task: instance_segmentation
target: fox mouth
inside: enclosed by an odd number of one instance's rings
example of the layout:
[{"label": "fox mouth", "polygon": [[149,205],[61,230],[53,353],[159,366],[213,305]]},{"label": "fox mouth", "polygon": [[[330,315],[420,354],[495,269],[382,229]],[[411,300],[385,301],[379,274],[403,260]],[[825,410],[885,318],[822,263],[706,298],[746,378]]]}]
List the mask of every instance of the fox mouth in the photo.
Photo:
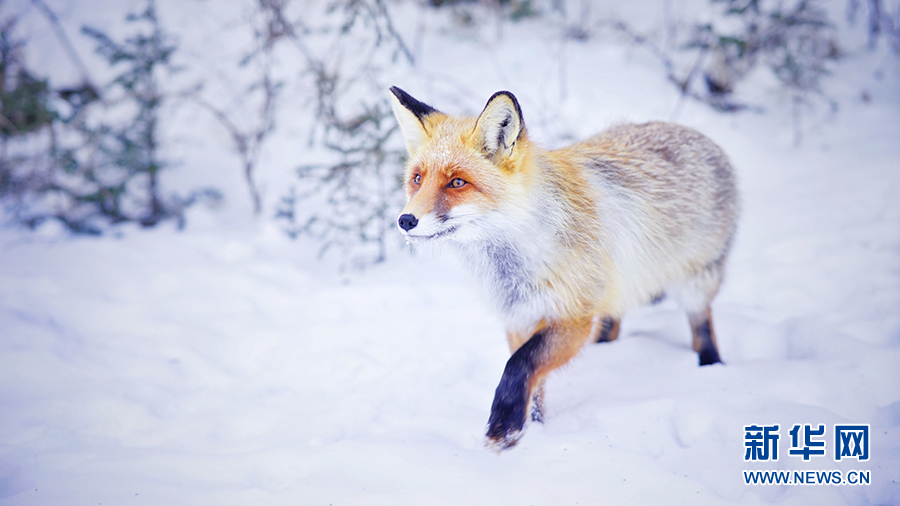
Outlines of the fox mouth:
[{"label": "fox mouth", "polygon": [[417,241],[428,241],[440,238],[445,237],[455,232],[458,228],[458,226],[453,226],[430,235],[419,235],[411,234],[407,232],[406,234],[409,239]]}]

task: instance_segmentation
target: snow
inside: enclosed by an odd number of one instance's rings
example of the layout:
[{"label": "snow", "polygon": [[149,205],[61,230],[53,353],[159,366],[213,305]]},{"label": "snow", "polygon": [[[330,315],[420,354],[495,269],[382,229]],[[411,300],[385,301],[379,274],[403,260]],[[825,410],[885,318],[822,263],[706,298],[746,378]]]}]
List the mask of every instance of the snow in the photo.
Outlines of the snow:
[{"label": "snow", "polygon": [[[860,56],[844,62],[827,84],[840,109],[810,118],[801,147],[793,147],[788,105],[771,96],[765,114],[721,115],[679,98],[646,53],[598,39],[566,45],[562,71],[553,32],[528,20],[478,41],[451,33],[449,20],[409,4],[389,4],[408,33],[428,33],[417,42],[418,66],[385,69],[386,75],[412,95],[446,112],[477,112],[498,88],[516,92],[532,136],[550,148],[623,120],[672,119],[699,129],[724,147],[739,173],[743,211],[726,282],[712,309],[724,365],[698,368],[686,318],[670,301],[628,314],[618,341],[590,346],[547,381],[545,424],[531,424],[518,446],[499,455],[484,448],[483,435],[493,393],[509,354],[501,325],[467,279],[466,267],[441,247],[392,256],[387,263],[364,272],[338,272],[329,260],[315,261],[318,246],[308,240],[290,241],[267,216],[253,221],[225,136],[196,117],[190,126],[197,143],[179,143],[180,171],[209,166],[207,184],[224,185],[226,210],[191,209],[186,231],[167,225],[148,231],[124,227],[107,238],[70,237],[50,224],[35,233],[0,229],[0,505],[140,504],[335,504],[900,504],[900,198],[900,89],[895,57]],[[871,460],[834,462],[830,454],[807,463],[787,453],[791,425],[871,424]],[[869,486],[745,486],[741,470],[872,470]],[[744,426],[753,424],[781,425],[778,462],[744,462]],[[277,185],[304,154],[283,138],[267,156],[270,205],[278,199]],[[160,11],[185,31],[207,4],[160,2]],[[64,18],[77,26],[79,10],[68,9]],[[859,100],[864,88],[872,102]]]}]

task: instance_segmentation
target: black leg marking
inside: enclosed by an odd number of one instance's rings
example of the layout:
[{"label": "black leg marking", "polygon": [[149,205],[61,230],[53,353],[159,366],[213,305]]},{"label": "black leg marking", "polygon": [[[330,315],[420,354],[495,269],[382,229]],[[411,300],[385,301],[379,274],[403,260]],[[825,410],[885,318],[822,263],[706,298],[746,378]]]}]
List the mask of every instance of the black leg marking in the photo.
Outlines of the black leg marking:
[{"label": "black leg marking", "polygon": [[596,341],[597,343],[613,341],[618,335],[619,324],[618,320],[608,317],[604,317],[601,323],[601,327]]},{"label": "black leg marking", "polygon": [[710,321],[706,319],[694,327],[695,338],[698,343],[697,350],[699,358],[699,365],[702,366],[721,362],[718,352],[712,338]]},{"label": "black leg marking", "polygon": [[537,368],[538,360],[544,345],[544,331],[538,331],[527,342],[514,353],[508,361],[500,382],[495,392],[488,424],[487,437],[503,449],[511,447],[517,442],[526,421],[526,413],[529,397],[529,380]]}]

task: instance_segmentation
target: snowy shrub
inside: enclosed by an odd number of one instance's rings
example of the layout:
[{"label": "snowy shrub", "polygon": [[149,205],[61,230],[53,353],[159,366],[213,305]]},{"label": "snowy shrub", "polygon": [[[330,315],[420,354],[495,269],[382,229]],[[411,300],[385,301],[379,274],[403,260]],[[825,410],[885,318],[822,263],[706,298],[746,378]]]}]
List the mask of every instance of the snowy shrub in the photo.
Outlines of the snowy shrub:
[{"label": "snowy shrub", "polygon": [[10,99],[4,95],[3,107],[16,109],[3,116],[31,118],[27,129],[17,128],[14,141],[4,134],[5,149],[2,166],[3,203],[14,221],[33,227],[49,219],[57,220],[76,233],[100,234],[110,224],[133,222],[149,227],[167,219],[183,220],[183,208],[201,198],[217,199],[216,191],[202,189],[187,197],[164,196],[158,176],[166,165],[160,154],[159,135],[160,110],[166,98],[159,84],[160,73],[174,71],[169,60],[176,46],[161,26],[151,0],[141,14],[128,16],[127,21],[143,27],[122,42],[115,41],[97,28],[83,27],[83,33],[94,40],[98,52],[118,74],[101,92],[87,82],[77,87],[54,91],[52,99],[48,83],[30,78],[20,70],[11,91],[14,95],[26,85],[29,99]]},{"label": "snowy shrub", "polygon": [[46,186],[43,175],[46,158],[42,156],[30,157],[26,152],[27,147],[56,121],[58,117],[51,104],[51,91],[47,80],[37,77],[25,66],[22,51],[26,42],[15,37],[16,17],[3,20],[0,29],[0,144],[0,198],[5,206],[14,216],[29,198],[29,192],[32,188]]},{"label": "snowy shrub", "polygon": [[[799,143],[802,128],[801,115],[803,108],[811,105],[815,97],[830,103],[821,92],[821,79],[830,73],[830,67],[840,56],[836,30],[827,13],[816,0],[773,1],[759,0],[710,0],[717,9],[717,15],[712,21],[690,24],[687,36],[674,37],[678,41],[675,48],[666,48],[654,43],[651,38],[637,33],[624,21],[606,23],[638,44],[647,47],[663,64],[669,81],[675,85],[683,95],[703,102],[720,111],[731,112],[749,109],[759,111],[760,107],[749,104],[740,98],[737,85],[750,73],[761,68],[771,73],[791,101],[793,113],[795,143]],[[674,25],[667,28],[673,33],[680,31]]]},{"label": "snowy shrub", "polygon": [[277,215],[287,222],[285,230],[292,237],[303,235],[311,236],[321,241],[320,256],[333,249],[340,251],[352,266],[361,267],[385,260],[388,240],[393,236],[395,211],[402,206],[401,177],[402,160],[405,153],[394,139],[397,128],[388,102],[384,100],[370,105],[366,104],[360,114],[346,121],[333,117],[325,121],[323,132],[325,146],[337,154],[336,162],[300,166],[296,171],[301,184],[292,188],[283,198]]},{"label": "snowy shrub", "polygon": [[706,90],[700,96],[711,105],[723,110],[734,110],[742,107],[731,99],[736,83],[760,63],[770,70],[790,96],[794,108],[795,128],[795,142],[799,142],[800,129],[799,116],[802,106],[808,103],[812,95],[821,93],[820,79],[829,73],[828,65],[839,57],[835,30],[825,10],[813,0],[802,0],[792,3],[764,3],[759,0],[712,0],[724,7],[722,24],[737,27],[730,29],[719,28],[713,22],[696,26],[691,40],[686,47],[710,54],[702,73]]},{"label": "snowy shrub", "polygon": [[289,236],[315,238],[320,244],[320,256],[328,252],[338,252],[345,266],[362,267],[384,260],[391,237],[400,239],[394,232],[394,213],[402,205],[401,176],[404,151],[386,94],[390,83],[381,81],[385,66],[412,61],[411,54],[395,30],[385,5],[379,0],[340,0],[329,5],[324,15],[315,18],[329,20],[324,26],[312,28],[297,20],[287,32],[306,60],[306,71],[314,98],[315,122],[310,140],[316,160],[299,166],[296,172],[298,180],[281,199],[277,214]]},{"label": "snowy shrub", "polygon": [[47,80],[36,77],[25,67],[22,60],[21,51],[25,43],[14,38],[13,32],[16,22],[15,17],[5,21],[0,29],[0,92],[0,134],[5,140],[15,136],[29,133],[47,126],[56,116],[49,106],[50,94]]},{"label": "snowy shrub", "polygon": [[140,32],[122,42],[116,42],[99,30],[89,27],[83,27],[83,33],[95,40],[97,53],[104,57],[112,67],[125,68],[106,88],[105,98],[108,116],[122,115],[125,121],[105,121],[96,125],[89,121],[79,122],[78,126],[90,139],[94,139],[93,146],[101,156],[99,160],[84,165],[85,179],[101,182],[94,196],[102,213],[114,221],[138,221],[145,225],[152,225],[177,213],[175,207],[163,201],[159,184],[159,172],[165,167],[159,153],[159,114],[164,98],[158,82],[160,72],[172,71],[169,61],[176,45],[160,27],[152,1],[141,15],[129,15],[128,22],[141,22],[149,27],[149,33]]},{"label": "snowy shrub", "polygon": [[[275,109],[285,82],[276,77],[274,48],[278,42],[293,36],[293,26],[284,16],[285,0],[258,0],[256,9],[251,13],[249,24],[253,34],[253,47],[238,63],[238,67],[253,74],[248,84],[226,102],[215,102],[201,95],[203,85],[198,86],[189,96],[196,103],[211,113],[228,134],[233,148],[239,157],[255,215],[261,214],[263,206],[263,196],[255,175],[264,145],[275,129]],[[254,105],[249,108],[252,112],[238,105]]]}]

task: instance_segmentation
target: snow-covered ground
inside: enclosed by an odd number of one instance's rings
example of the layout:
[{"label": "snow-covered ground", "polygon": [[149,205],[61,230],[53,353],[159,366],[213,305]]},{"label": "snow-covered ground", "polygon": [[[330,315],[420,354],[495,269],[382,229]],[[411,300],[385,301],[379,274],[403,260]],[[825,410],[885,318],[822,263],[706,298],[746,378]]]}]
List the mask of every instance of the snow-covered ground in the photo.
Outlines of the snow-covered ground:
[{"label": "snow-covered ground", "polygon": [[[509,354],[502,328],[466,279],[465,267],[441,248],[393,256],[387,263],[362,273],[335,274],[332,264],[315,262],[316,244],[288,240],[268,218],[234,223],[231,217],[248,211],[235,165],[234,185],[222,181],[231,209],[191,211],[186,231],[122,229],[117,237],[73,238],[50,226],[32,233],[0,230],[0,505],[115,505],[726,504],[900,504],[900,164],[900,78],[895,64],[862,55],[841,65],[826,89],[839,105],[836,115],[822,114],[806,128],[803,146],[792,147],[790,113],[772,96],[766,114],[721,115],[679,99],[646,53],[599,40],[561,45],[550,30],[530,22],[506,26],[500,39],[466,38],[441,29],[446,19],[403,6],[396,16],[411,36],[424,30],[431,35],[416,42],[417,68],[393,70],[393,83],[446,112],[476,112],[498,88],[517,93],[532,136],[539,140],[584,136],[618,120],[673,119],[697,128],[723,146],[739,173],[744,211],[726,282],[712,309],[724,365],[698,368],[685,316],[668,302],[628,314],[617,342],[593,345],[547,381],[546,424],[532,424],[518,446],[499,455],[484,448],[483,434],[493,393]],[[870,485],[745,485],[742,470],[870,470]],[[870,460],[833,460],[832,427],[842,423],[870,424]],[[779,461],[745,462],[745,425],[780,424]],[[806,461],[787,453],[793,424],[826,425],[827,455]],[[204,156],[228,160],[227,143],[211,128],[200,154],[181,144],[182,172]],[[299,149],[268,154],[270,163],[304,156]],[[177,2],[161,2],[160,12],[177,19]],[[189,13],[211,7],[189,3]]]}]

